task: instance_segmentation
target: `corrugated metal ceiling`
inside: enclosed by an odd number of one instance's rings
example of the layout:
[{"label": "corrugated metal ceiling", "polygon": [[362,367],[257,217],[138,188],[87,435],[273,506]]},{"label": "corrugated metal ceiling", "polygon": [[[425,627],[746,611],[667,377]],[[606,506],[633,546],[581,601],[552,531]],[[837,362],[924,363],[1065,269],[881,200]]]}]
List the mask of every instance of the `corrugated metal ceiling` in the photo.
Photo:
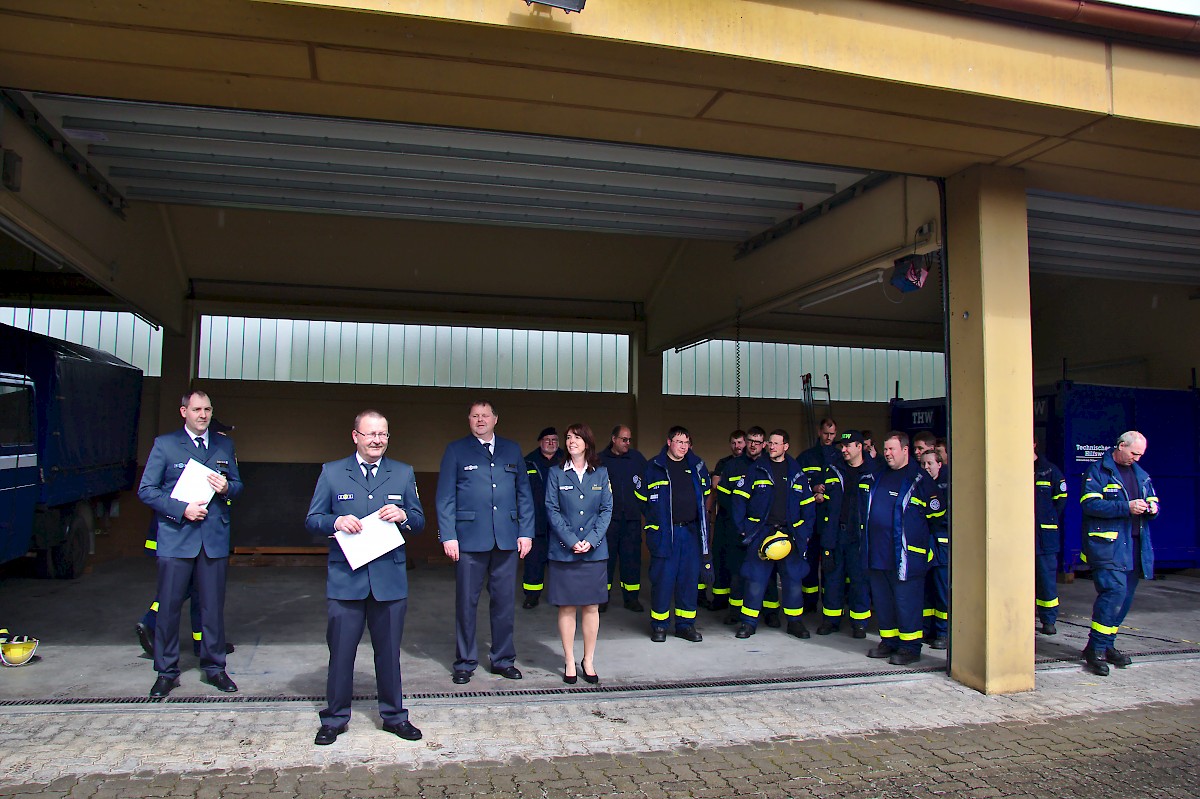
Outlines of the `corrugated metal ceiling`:
[{"label": "corrugated metal ceiling", "polygon": [[135,103],[34,93],[28,100],[129,200],[344,213],[739,241],[768,228],[858,182],[867,172],[798,163],[483,131]]}]

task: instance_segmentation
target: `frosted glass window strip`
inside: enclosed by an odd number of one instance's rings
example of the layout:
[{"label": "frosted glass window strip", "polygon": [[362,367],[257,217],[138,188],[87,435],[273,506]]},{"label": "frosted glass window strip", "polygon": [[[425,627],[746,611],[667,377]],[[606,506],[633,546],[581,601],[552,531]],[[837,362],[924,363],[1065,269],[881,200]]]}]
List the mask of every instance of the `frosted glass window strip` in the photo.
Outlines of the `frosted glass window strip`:
[{"label": "frosted glass window strip", "polygon": [[520,330],[509,331],[510,350],[512,359],[511,385],[506,387],[514,389],[526,389],[531,388],[529,374],[529,336],[528,331]]},{"label": "frosted glass window strip", "polygon": [[134,314],[126,312],[87,310],[8,308],[0,320],[18,327],[107,352],[142,369],[147,376],[157,376],[161,371],[161,332]]},{"label": "frosted glass window strip", "polygon": [[629,391],[629,339],[628,335],[400,324],[234,318],[205,316],[201,318],[200,376],[231,379],[493,388],[524,388],[615,393]]},{"label": "frosted glass window strip", "polygon": [[[488,388],[499,388],[500,363],[501,355],[498,343],[500,330],[488,328],[478,328],[473,330],[478,333],[478,344],[479,356],[478,375],[474,383],[475,387]],[[512,359],[506,358],[510,363]]]},{"label": "frosted glass window strip", "polygon": [[[742,397],[754,398],[803,399],[803,374],[811,374],[814,388],[826,386],[825,375],[829,375],[830,396],[833,401],[886,402],[893,396],[896,379],[901,381],[900,393],[907,399],[945,396],[945,359],[942,353],[754,342],[742,342]],[[736,345],[733,341],[710,341],[676,354],[672,349],[664,353],[663,392],[670,395],[736,396]]]}]

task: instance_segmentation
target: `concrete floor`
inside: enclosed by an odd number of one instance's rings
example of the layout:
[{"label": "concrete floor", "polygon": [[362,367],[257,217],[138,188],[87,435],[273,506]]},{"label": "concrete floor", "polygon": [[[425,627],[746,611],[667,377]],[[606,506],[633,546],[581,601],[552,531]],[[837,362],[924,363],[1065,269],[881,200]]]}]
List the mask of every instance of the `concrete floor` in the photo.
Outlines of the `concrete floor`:
[{"label": "concrete floor", "polygon": [[[0,695],[6,700],[52,701],[144,697],[154,679],[152,664],[139,648],[132,628],[152,598],[155,576],[153,559],[139,557],[100,565],[77,581],[43,581],[26,577],[10,566],[0,576],[0,626],[41,639],[40,659],[24,668],[0,670]],[[617,604],[603,617],[596,666],[604,686],[629,688],[736,680],[851,680],[909,672],[863,656],[878,637],[856,642],[846,632],[802,641],[766,627],[748,641],[737,640],[718,614],[701,610],[698,627],[705,635],[704,643],[694,644],[671,638],[658,645],[648,641],[649,614],[633,614]],[[228,635],[238,648],[229,658],[228,671],[241,687],[240,699],[323,696],[326,662],[323,566],[234,566],[230,570],[227,606]],[[413,697],[501,691],[561,689],[561,654],[552,606],[517,611],[517,653],[525,679],[516,683],[479,671],[468,686],[454,686],[448,678],[454,654],[452,569],[447,566],[422,566],[410,572],[410,598],[402,657],[406,694]],[[1185,652],[1200,645],[1200,578],[1178,573],[1142,587],[1118,644],[1133,654]],[[1086,641],[1093,587],[1087,579],[1061,585],[1062,607],[1058,637],[1036,636],[1039,661],[1072,660]],[[215,689],[200,683],[197,661],[184,646],[182,685],[171,699],[215,695]],[[356,688],[362,694],[374,694],[370,643],[365,638],[359,653]],[[945,654],[925,649],[920,668],[945,668]],[[481,605],[479,628],[482,645],[488,641],[486,599]]]}]

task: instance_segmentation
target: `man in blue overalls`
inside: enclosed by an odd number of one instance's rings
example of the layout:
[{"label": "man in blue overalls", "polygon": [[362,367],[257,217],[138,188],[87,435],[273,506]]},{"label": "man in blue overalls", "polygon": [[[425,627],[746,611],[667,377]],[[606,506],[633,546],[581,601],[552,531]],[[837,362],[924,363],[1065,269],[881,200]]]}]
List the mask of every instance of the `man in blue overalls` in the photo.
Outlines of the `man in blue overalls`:
[{"label": "man in blue overalls", "polygon": [[1110,663],[1122,669],[1132,663],[1131,658],[1114,647],[1115,637],[1129,610],[1140,578],[1152,579],[1154,558],[1149,523],[1159,513],[1159,501],[1149,476],[1138,464],[1146,449],[1147,439],[1137,431],[1128,431],[1120,436],[1116,445],[1085,472],[1082,497],[1084,558],[1091,568],[1097,595],[1093,608],[1091,630],[1084,656],[1091,670],[1099,676],[1108,676]]},{"label": "man in blue overalls", "polygon": [[645,505],[646,538],[651,557],[651,641],[665,642],[674,599],[675,637],[699,643],[704,637],[695,627],[698,587],[701,576],[702,558],[708,555],[708,529],[705,508],[709,488],[709,476],[703,461],[690,451],[690,435],[686,427],[674,426],[669,431],[664,449],[648,463],[638,495]]},{"label": "man in blue overalls", "polygon": [[1036,440],[1034,444],[1035,512],[1035,539],[1036,545],[1035,592],[1036,608],[1042,634],[1055,636],[1059,602],[1056,580],[1061,540],[1060,525],[1064,515],[1067,498],[1067,487],[1065,479],[1058,467],[1045,458],[1036,454]]}]

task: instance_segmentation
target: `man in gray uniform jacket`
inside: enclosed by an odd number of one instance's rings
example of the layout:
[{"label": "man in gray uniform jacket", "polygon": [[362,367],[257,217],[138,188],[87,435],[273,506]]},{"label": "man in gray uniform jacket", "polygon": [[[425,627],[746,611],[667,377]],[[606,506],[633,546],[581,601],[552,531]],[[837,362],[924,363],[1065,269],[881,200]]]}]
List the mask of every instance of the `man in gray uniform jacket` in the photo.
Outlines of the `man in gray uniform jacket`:
[{"label": "man in gray uniform jacket", "polygon": [[405,538],[424,529],[425,519],[411,465],[383,457],[390,439],[386,417],[371,409],[357,415],[351,435],[357,449],[353,456],[323,465],[308,512],[306,527],[329,544],[327,591],[329,665],[327,681],[327,707],[320,712],[321,726],[313,743],[331,745],[346,730],[350,718],[355,656],[365,626],[369,627],[373,646],[379,706],[384,731],[408,740],[419,740],[423,733],[409,722],[403,699],[399,656],[407,604],[406,548],[404,543],[353,570],[334,535],[336,531],[355,536],[363,531],[362,519],[378,511],[380,521],[394,523]]},{"label": "man in gray uniform jacket", "polygon": [[524,458],[516,442],[496,436],[494,430],[499,419],[490,400],[473,403],[468,414],[471,434],[448,445],[441,463],[436,500],[440,540],[447,556],[456,563],[456,654],[452,677],[454,684],[467,684],[479,663],[475,634],[477,607],[485,578],[488,582],[491,631],[490,671],[511,680],[523,678],[515,663],[513,631],[517,562],[530,551],[534,533],[534,506]]}]

